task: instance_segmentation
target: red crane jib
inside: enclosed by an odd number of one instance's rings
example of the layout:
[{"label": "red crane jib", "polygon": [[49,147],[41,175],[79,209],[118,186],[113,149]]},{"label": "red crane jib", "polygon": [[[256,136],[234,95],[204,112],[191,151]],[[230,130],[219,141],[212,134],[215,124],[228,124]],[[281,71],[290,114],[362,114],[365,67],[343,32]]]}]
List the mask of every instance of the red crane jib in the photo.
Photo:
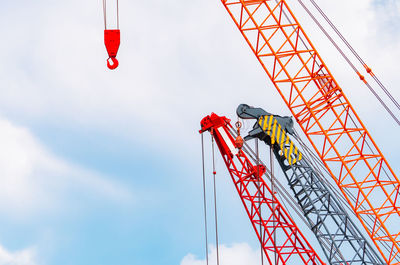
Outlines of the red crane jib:
[{"label": "red crane jib", "polygon": [[274,264],[274,258],[280,265],[290,264],[325,265],[311,246],[272,191],[263,177],[266,169],[263,165],[253,165],[242,149],[237,149],[234,144],[235,140],[231,132],[233,128],[228,118],[213,113],[202,119],[200,133],[207,131],[211,133],[216,142],[224,161],[255,232],[260,242],[268,264]]}]

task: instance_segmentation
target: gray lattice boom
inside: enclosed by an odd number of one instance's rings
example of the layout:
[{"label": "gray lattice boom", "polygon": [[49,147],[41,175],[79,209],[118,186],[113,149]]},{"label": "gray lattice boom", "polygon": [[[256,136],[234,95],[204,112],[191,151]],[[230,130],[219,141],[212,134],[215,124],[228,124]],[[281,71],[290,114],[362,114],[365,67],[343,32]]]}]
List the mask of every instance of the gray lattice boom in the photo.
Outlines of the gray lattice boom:
[{"label": "gray lattice boom", "polygon": [[[357,228],[339,202],[334,196],[327,185],[323,182],[321,177],[310,165],[306,158],[294,159],[289,163],[288,159],[282,151],[282,147],[277,140],[271,141],[271,137],[261,126],[259,120],[262,117],[270,114],[259,108],[252,108],[246,105],[240,105],[237,112],[240,118],[256,118],[258,121],[245,139],[257,138],[272,146],[274,154],[280,165],[294,195],[323,250],[330,264],[347,264],[351,265],[366,264],[385,264],[366,240]],[[284,117],[276,116],[277,122],[285,132],[293,132],[293,128],[290,128],[293,124],[289,117]]]}]

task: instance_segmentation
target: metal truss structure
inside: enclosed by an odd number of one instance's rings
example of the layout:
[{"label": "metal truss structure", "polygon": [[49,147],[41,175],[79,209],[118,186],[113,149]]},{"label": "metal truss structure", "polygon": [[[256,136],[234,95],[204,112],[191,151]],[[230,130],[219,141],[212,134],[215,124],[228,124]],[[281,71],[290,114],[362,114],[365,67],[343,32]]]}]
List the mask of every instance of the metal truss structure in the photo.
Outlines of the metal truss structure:
[{"label": "metal truss structure", "polygon": [[346,264],[350,265],[385,264],[379,256],[363,236],[322,178],[310,165],[303,153],[298,149],[290,138],[288,132],[293,132],[293,123],[290,117],[276,117],[260,108],[253,108],[243,104],[238,107],[237,113],[239,117],[247,119],[252,118],[257,120],[249,134],[245,139],[246,140],[257,138],[273,148],[273,152],[281,167],[292,191],[306,218],[310,225],[328,260],[329,264]]},{"label": "metal truss structure", "polygon": [[293,115],[326,167],[387,264],[400,264],[400,257],[399,192],[400,184],[399,180],[344,94],[342,89],[326,66],[320,56],[289,7],[286,0],[221,0],[226,9]]},{"label": "metal truss structure", "polygon": [[[299,264],[320,265],[324,264],[293,221],[261,176],[266,172],[265,166],[259,165],[254,166],[242,150],[237,150],[234,145],[234,139],[229,130],[232,126],[230,124],[230,120],[225,117],[221,117],[215,114],[211,114],[210,116],[206,116],[201,122],[201,133],[209,130],[216,142],[231,177],[253,227],[261,244],[267,260],[269,264]],[[277,260],[272,256],[276,254]]]}]

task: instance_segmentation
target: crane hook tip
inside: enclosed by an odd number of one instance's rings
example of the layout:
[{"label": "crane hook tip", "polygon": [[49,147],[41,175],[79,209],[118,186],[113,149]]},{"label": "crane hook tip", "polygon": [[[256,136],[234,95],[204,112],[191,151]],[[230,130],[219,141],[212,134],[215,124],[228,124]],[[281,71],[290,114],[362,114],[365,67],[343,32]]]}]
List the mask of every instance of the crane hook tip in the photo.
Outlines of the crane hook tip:
[{"label": "crane hook tip", "polygon": [[109,57],[107,60],[107,67],[111,70],[113,70],[117,68],[119,64],[118,60],[114,57]]}]

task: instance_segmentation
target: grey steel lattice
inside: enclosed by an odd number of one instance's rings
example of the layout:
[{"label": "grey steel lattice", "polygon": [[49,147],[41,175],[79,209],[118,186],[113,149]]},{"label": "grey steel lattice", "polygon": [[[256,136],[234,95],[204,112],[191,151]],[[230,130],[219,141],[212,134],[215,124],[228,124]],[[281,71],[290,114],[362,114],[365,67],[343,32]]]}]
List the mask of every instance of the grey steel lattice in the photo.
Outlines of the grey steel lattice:
[{"label": "grey steel lattice", "polygon": [[[271,133],[262,128],[260,124],[259,119],[263,117],[272,115],[260,108],[253,108],[243,104],[238,107],[237,113],[239,117],[246,119],[254,118],[258,120],[245,139],[258,138],[273,148],[273,152],[281,167],[292,191],[303,212],[324,252],[330,264],[345,264],[354,265],[385,264],[357,228],[328,186],[323,182],[321,176],[310,165],[305,156],[291,164],[282,152],[281,147],[275,140],[271,141]],[[276,115],[272,116],[286,133],[293,133],[293,123],[290,117],[283,117]]]}]

